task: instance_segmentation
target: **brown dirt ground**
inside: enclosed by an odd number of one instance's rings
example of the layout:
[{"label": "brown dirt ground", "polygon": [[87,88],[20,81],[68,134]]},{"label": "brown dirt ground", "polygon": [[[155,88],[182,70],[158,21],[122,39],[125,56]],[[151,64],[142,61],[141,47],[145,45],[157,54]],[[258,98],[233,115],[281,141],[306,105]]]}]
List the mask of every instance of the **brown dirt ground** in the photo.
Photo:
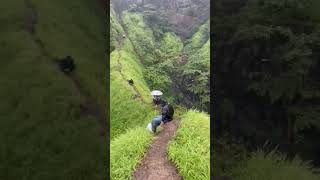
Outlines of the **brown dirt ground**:
[{"label": "brown dirt ground", "polygon": [[155,138],[150,148],[145,155],[144,159],[142,161],[139,166],[136,170],[133,175],[133,180],[182,180],[182,178],[180,177],[176,168],[167,158],[167,147],[170,140],[175,134],[180,122],[178,120],[174,120],[163,125],[163,129]]}]

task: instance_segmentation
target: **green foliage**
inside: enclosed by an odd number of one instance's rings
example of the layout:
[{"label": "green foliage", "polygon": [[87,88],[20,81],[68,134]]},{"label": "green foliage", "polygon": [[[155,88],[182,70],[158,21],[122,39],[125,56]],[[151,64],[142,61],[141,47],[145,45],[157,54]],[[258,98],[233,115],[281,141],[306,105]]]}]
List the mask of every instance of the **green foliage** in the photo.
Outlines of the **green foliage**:
[{"label": "green foliage", "polygon": [[[110,107],[111,105],[110,116],[111,131],[110,136],[111,140],[110,149],[110,168],[111,179],[118,180],[127,179],[131,179],[132,173],[142,157],[152,140],[152,136],[145,128],[145,127],[157,113],[150,105],[151,101],[150,91],[144,79],[143,66],[136,55],[131,41],[127,37],[124,41],[121,36],[121,39],[117,39],[122,46],[118,48],[111,53],[110,66]],[[135,88],[130,86],[127,81],[129,79],[133,79]],[[118,24],[110,24],[116,26]]]},{"label": "green foliage", "polygon": [[233,169],[231,174],[232,174],[233,179],[240,180],[247,180],[251,179],[258,180],[288,180],[286,179],[295,180],[316,180],[320,179],[319,169],[313,169],[309,164],[304,162],[297,157],[291,160],[287,159],[287,157],[275,151],[272,151],[268,153],[261,151],[256,152],[252,153],[251,157],[239,166]]},{"label": "green foliage", "polygon": [[145,66],[151,65],[158,61],[155,57],[155,42],[152,30],[145,24],[142,14],[135,13],[131,13],[127,11],[123,11],[123,22],[128,33],[128,35],[138,54],[142,59],[143,57],[143,62]]},{"label": "green foliage", "polygon": [[184,115],[182,117],[181,125],[177,132],[176,137],[170,142],[168,151],[169,157],[176,165],[178,169],[181,176],[186,180],[194,180],[192,179],[202,180],[209,179],[210,175],[210,122],[208,114],[198,112],[191,110]]},{"label": "green foliage", "polygon": [[213,155],[214,159],[213,166],[213,174],[216,176],[228,176],[232,168],[235,167],[242,161],[246,158],[247,152],[246,148],[244,144],[244,143],[234,138],[230,137],[226,135],[226,136],[218,138],[216,138],[212,140],[213,144],[212,146],[216,148],[213,149]]},{"label": "green foliage", "polygon": [[[151,140],[151,136],[144,128],[146,125],[156,113],[149,105],[134,97],[136,92],[128,84],[126,80],[132,78],[137,89],[145,101],[151,100],[150,95],[150,91],[147,85],[151,88],[160,90],[168,93],[172,84],[171,76],[176,75],[174,62],[183,49],[183,45],[181,39],[173,33],[165,33],[158,44],[157,43],[150,28],[145,24],[142,14],[124,11],[123,14],[123,22],[128,33],[128,38],[122,42],[123,46],[121,49],[117,49],[111,53],[111,136],[112,140],[111,145],[111,178],[116,179],[131,179],[132,172],[142,157]],[[169,151],[170,156],[177,164],[185,179],[209,179],[209,146],[210,142],[209,131],[209,118],[207,114],[191,111],[184,117],[182,128],[178,131],[178,137],[171,143]],[[203,69],[208,68],[207,58],[208,58],[209,43],[204,43],[199,49],[200,55],[192,57],[194,64]],[[179,107],[176,112],[181,115],[185,108]],[[171,102],[173,98],[169,95],[165,98]],[[197,64],[198,58],[204,59]],[[192,152],[192,158],[189,158],[190,152]],[[137,139],[139,139],[138,144],[134,143]],[[198,77],[199,81],[206,81]],[[138,62],[140,57],[143,62]],[[142,63],[147,67],[143,68]],[[193,143],[193,147],[188,145]],[[198,167],[199,163],[203,166]]]},{"label": "green foliage", "polygon": [[191,39],[187,40],[185,44],[186,44],[185,49],[184,47],[184,52],[190,55],[194,54],[194,52],[201,48],[208,40],[210,35],[210,31],[209,20],[204,23],[204,24],[200,26],[196,32],[192,35]]},{"label": "green foliage", "polygon": [[[319,21],[309,16],[310,0],[305,1],[287,0],[274,1],[251,0],[241,5],[231,8],[219,1],[220,5],[216,11],[221,13],[213,18],[214,34],[222,38],[217,38],[217,58],[222,60],[216,62],[217,71],[216,78],[217,93],[224,96],[218,104],[222,104],[222,99],[230,99],[232,106],[232,111],[236,113],[231,122],[225,123],[232,117],[223,115],[220,119],[224,131],[232,132],[233,127],[238,127],[236,131],[240,131],[243,136],[250,134],[255,135],[255,143],[264,141],[271,138],[274,143],[281,143],[280,147],[286,144],[294,144],[299,146],[303,138],[298,140],[296,132],[312,125],[319,128],[320,119],[317,112],[319,108],[318,98],[319,90],[319,78],[315,77],[319,75],[318,51],[319,47]],[[220,106],[222,113],[228,112],[228,106]],[[227,12],[231,10],[236,13],[231,17]],[[274,129],[272,134],[268,129]],[[282,132],[290,132],[285,134]],[[292,151],[298,150],[294,148]]]},{"label": "green foliage", "polygon": [[210,101],[209,93],[210,93],[209,79],[210,71],[210,40],[208,40],[202,47],[188,58],[188,62],[183,66],[181,67],[182,71],[182,74],[184,78],[186,90],[199,97],[199,102],[198,106],[202,108],[200,109],[208,110],[209,105]]},{"label": "green foliage", "polygon": [[151,89],[156,89],[165,92],[167,92],[172,82],[170,78],[171,77],[167,75],[166,71],[162,70],[163,69],[156,67],[158,66],[153,66],[146,68],[145,73],[145,78],[150,86]]},{"label": "green foliage", "polygon": [[176,35],[172,33],[165,33],[160,45],[160,49],[165,56],[168,57],[174,57],[180,54],[183,48],[183,44],[180,38]]},{"label": "green foliage", "polygon": [[[77,94],[77,89],[70,79],[60,72],[56,64],[52,63],[52,57],[63,57],[67,55],[74,57],[76,66],[75,77],[79,79],[81,85],[94,99],[98,103],[101,110],[105,110],[106,98],[105,66],[107,62],[104,58],[104,42],[105,16],[98,3],[81,0],[77,1],[30,1],[35,9],[27,11],[27,7],[24,1],[10,0],[2,0],[0,4],[1,13],[0,18],[0,47],[1,60],[0,93],[0,129],[1,133],[0,138],[0,179],[32,179],[36,180],[45,179],[103,179],[105,175],[106,144],[104,138],[99,135],[100,125],[93,117],[80,116],[80,105],[84,98]],[[35,34],[28,33],[26,29],[26,19],[31,17],[32,11],[37,13],[37,21],[34,26]],[[41,39],[44,47],[35,42],[35,38]],[[49,56],[43,52],[43,48],[48,52]]]},{"label": "green foliage", "polygon": [[[134,96],[141,94],[143,99],[147,102],[151,102],[150,91],[143,79],[142,69],[142,65],[138,63],[137,58],[128,50],[131,47],[129,41],[126,41],[123,49],[115,51],[111,53],[110,80],[110,98],[111,96],[110,105],[111,131],[110,135],[111,139],[112,139],[121,134],[127,129],[135,127],[142,125],[145,126],[154,116],[156,112],[152,109],[150,105],[143,102]],[[128,83],[127,80],[132,78],[134,80],[135,86],[138,90],[140,94],[136,94],[136,93]],[[121,71],[124,76],[123,78],[119,71],[119,66],[118,59],[121,64]]]},{"label": "green foliage", "polygon": [[144,128],[136,128],[132,129],[113,140],[110,144],[110,176],[112,180],[132,179],[132,173],[143,156],[146,150],[149,146],[152,140],[152,135]]}]

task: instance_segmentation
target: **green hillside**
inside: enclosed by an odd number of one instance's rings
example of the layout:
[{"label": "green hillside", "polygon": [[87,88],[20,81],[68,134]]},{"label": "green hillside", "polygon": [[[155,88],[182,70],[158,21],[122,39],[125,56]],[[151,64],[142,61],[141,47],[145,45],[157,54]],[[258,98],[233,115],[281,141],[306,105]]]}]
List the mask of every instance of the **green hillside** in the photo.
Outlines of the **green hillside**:
[{"label": "green hillside", "polygon": [[[150,92],[149,87],[155,88],[164,87],[168,88],[171,85],[166,85],[164,80],[157,79],[168,71],[172,72],[171,68],[173,64],[174,57],[178,56],[183,49],[183,45],[179,37],[172,33],[164,33],[163,37],[157,41],[153,36],[151,30],[144,21],[142,14],[129,12],[125,11],[121,19],[118,18],[112,9],[110,15],[111,30],[110,34],[111,38],[110,46],[116,47],[111,53],[111,129],[111,152],[110,156],[111,174],[111,179],[132,179],[132,174],[143,157],[154,137],[145,128],[146,126],[158,112],[152,108]],[[204,117],[204,128],[209,131],[209,123],[208,116],[200,113],[195,115],[191,115],[194,120],[188,123],[187,119],[185,124],[191,124],[195,121]],[[204,160],[205,168],[209,167],[209,162],[206,156],[199,155],[197,158],[203,158],[198,161]],[[183,125],[181,137],[188,133],[184,131],[190,131],[191,130]],[[186,146],[176,146],[174,151],[181,152]],[[130,86],[126,80],[133,79],[134,83],[134,87]],[[176,113],[177,117],[183,112],[177,108]],[[208,152],[208,142],[204,150]],[[124,34],[128,34],[126,38],[121,37]],[[188,136],[186,140],[192,141]],[[198,134],[194,136],[200,136],[203,134]],[[206,142],[210,141],[208,136]],[[196,145],[194,148],[201,148]],[[181,168],[184,166],[182,161]]]},{"label": "green hillside", "polygon": [[[151,134],[145,130],[146,126],[156,114],[156,111],[152,108],[151,101],[150,90],[144,80],[143,73],[143,67],[129,39],[123,39],[122,36],[124,34],[123,29],[113,10],[111,10],[110,18],[111,32],[110,36],[112,40],[110,43],[115,45],[115,50],[111,52],[110,67],[110,95],[111,99],[110,104],[111,109],[110,113],[111,121],[111,132],[110,155],[110,177],[115,180],[130,179],[132,173],[136,166],[143,156],[146,149],[151,142],[152,138]],[[130,86],[126,80],[133,79],[134,83],[134,87]]]},{"label": "green hillside", "polygon": [[[144,128],[156,113],[151,106],[149,93],[151,89],[159,89],[165,92],[167,100],[172,101],[174,105],[184,105],[189,108],[187,112],[182,112],[175,106],[176,110],[175,120],[179,119],[180,125],[167,150],[168,157],[174,164],[183,179],[208,179],[210,175],[210,123],[208,113],[191,109],[200,109],[208,112],[209,100],[210,49],[209,20],[204,21],[199,27],[194,27],[195,31],[188,40],[182,41],[180,37],[156,23],[163,19],[150,19],[158,10],[151,7],[153,15],[147,14],[151,12],[144,9],[143,4],[135,3],[130,4],[125,0],[120,0],[117,4],[120,17],[118,22],[114,12],[111,13],[113,36],[111,45],[116,48],[111,54],[111,106],[112,110],[111,131],[113,138],[111,145],[111,178],[116,179],[132,179],[132,175],[140,168],[139,163],[144,162],[144,156],[149,156],[146,152],[154,147],[154,143],[150,149],[151,142],[158,142],[159,135],[155,141],[152,136]],[[314,168],[298,158],[293,159],[275,151],[270,153],[267,148],[259,151],[248,147],[241,139],[231,138],[229,134],[224,134],[223,136],[213,139],[213,174],[216,179],[226,176],[236,180],[249,179],[259,180],[270,179],[285,179],[289,177],[293,179],[319,179],[318,169]],[[233,108],[226,103],[221,103],[220,107],[228,109],[225,113],[226,117],[231,117]],[[227,29],[224,33],[229,33],[228,28],[223,26],[224,19],[219,19],[220,24],[217,29]],[[133,78],[136,88],[130,86],[126,80]],[[250,98],[246,98],[243,102],[249,102]],[[234,81],[229,85],[238,85]],[[228,47],[221,52],[228,52]],[[229,121],[222,121],[222,126]],[[235,36],[240,39],[246,36]],[[126,38],[122,38],[122,34],[126,34]],[[251,130],[248,126],[247,133]],[[159,27],[158,32],[154,31]]]},{"label": "green hillside", "polygon": [[[73,1],[46,1],[32,0],[28,1],[8,0],[2,0],[0,4],[1,13],[0,18],[0,46],[1,61],[0,92],[0,129],[1,133],[0,138],[0,179],[91,179],[105,179],[105,172],[106,144],[103,136],[100,136],[101,126],[96,118],[83,113],[80,106],[85,103],[86,99],[90,99],[95,105],[96,111],[103,115],[106,103],[106,71],[107,59],[105,55],[105,37],[104,10],[99,3],[85,0]],[[60,58],[71,55],[75,59],[76,69],[71,78],[62,73],[53,61],[54,58]]]},{"label": "green hillside", "polygon": [[177,166],[180,173],[185,180],[191,180],[195,179],[200,180],[205,180],[210,179],[210,120],[208,114],[191,110],[182,116],[182,121],[179,129],[175,138],[171,142],[168,149],[169,157]]},{"label": "green hillside", "polygon": [[[118,39],[117,44],[118,48],[111,53],[110,66],[110,95],[111,99],[110,103],[111,109],[111,139],[122,133],[128,129],[136,126],[145,125],[155,114],[155,112],[151,106],[151,100],[150,91],[143,77],[143,67],[136,54],[130,40],[126,39],[122,40],[122,33],[118,33],[116,34],[111,34],[111,38]],[[112,28],[117,29],[123,29],[112,12],[110,15],[112,20],[110,23]],[[133,79],[135,89],[129,85],[126,80]]]}]

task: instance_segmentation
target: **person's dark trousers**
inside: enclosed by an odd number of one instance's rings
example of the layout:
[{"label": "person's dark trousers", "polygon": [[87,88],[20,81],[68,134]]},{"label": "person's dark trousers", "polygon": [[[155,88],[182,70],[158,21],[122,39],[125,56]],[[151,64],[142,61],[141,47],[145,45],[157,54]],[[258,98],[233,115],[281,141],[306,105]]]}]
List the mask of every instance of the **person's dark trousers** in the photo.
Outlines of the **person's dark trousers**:
[{"label": "person's dark trousers", "polygon": [[162,115],[159,115],[155,117],[154,118],[151,123],[152,127],[152,131],[155,133],[157,128],[161,123],[162,119]]},{"label": "person's dark trousers", "polygon": [[172,119],[173,118],[165,115],[163,115],[162,118],[163,123],[166,123],[171,121]]}]

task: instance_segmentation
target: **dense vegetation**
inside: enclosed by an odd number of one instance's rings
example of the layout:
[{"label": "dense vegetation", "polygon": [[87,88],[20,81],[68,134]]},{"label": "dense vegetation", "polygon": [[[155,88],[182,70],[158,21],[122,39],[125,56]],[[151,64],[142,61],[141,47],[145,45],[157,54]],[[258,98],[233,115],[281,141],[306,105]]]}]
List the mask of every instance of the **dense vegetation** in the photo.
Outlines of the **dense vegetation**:
[{"label": "dense vegetation", "polygon": [[[241,152],[252,151],[261,146],[268,140],[272,146],[278,145],[281,152],[288,155],[289,160],[297,153],[303,160],[312,160],[313,166],[319,166],[320,146],[318,139],[320,130],[319,101],[319,36],[319,14],[312,10],[318,2],[310,0],[299,1],[293,0],[257,0],[227,1],[218,0],[213,2],[215,15],[212,19],[214,39],[214,46],[213,63],[215,98],[215,126],[214,132],[216,141],[225,138],[246,146],[235,145]],[[255,179],[258,174],[250,174],[245,171],[253,173],[256,167],[264,167],[270,165],[270,171],[284,174],[259,174],[265,179],[278,179],[297,173],[285,170],[286,165],[295,167],[297,172],[301,172],[301,176],[296,175],[296,179],[318,179],[319,177],[309,173],[304,166],[294,160],[275,163],[278,156],[264,156],[256,153],[239,172],[241,179]],[[229,156],[224,160],[241,158]],[[216,152],[218,157],[222,152]]]},{"label": "dense vegetation", "polygon": [[169,158],[176,164],[180,174],[185,180],[191,180],[195,179],[200,180],[205,180],[210,179],[210,120],[208,114],[198,112],[191,110],[182,116],[182,121],[179,129],[175,138],[171,142],[168,150]]},{"label": "dense vegetation", "polygon": [[[112,9],[110,15],[111,32],[110,33],[111,58],[110,62],[111,66],[110,78],[111,90],[111,139],[110,170],[112,179],[131,179],[133,173],[153,139],[149,132],[145,128],[146,126],[157,113],[152,107],[150,93],[150,89],[158,89],[163,91],[165,95],[165,99],[174,103],[175,99],[172,94],[174,84],[172,77],[176,76],[179,61],[184,49],[184,42],[178,35],[173,32],[163,32],[161,36],[156,38],[152,28],[146,23],[144,13],[131,11],[124,9],[120,11]],[[208,178],[209,174],[209,121],[208,114],[190,111],[182,121],[186,121],[179,132],[179,136],[177,140],[173,142],[172,147],[169,152],[182,170],[183,176],[188,179],[193,177]],[[176,158],[183,152],[189,152],[188,148],[192,148],[196,151],[207,152],[203,154],[199,154],[192,159],[180,160]],[[209,42],[202,42],[197,51],[201,52],[205,51],[209,52]],[[178,139],[183,139],[189,142],[193,141],[193,137],[200,139],[194,146],[190,147]],[[199,170],[187,165],[194,160],[196,160],[203,165]],[[176,106],[175,118],[184,114],[184,108],[180,106]],[[187,136],[192,127],[196,127],[198,124],[201,127],[195,129],[193,136]],[[126,80],[133,79],[134,85],[130,86]],[[194,169],[192,174],[188,176],[187,169]],[[204,55],[205,61],[209,62],[209,57]],[[202,129],[202,134],[196,131]],[[194,61],[198,61],[194,55]],[[205,142],[200,138],[206,138]],[[200,173],[195,171],[201,170]],[[184,157],[188,154],[184,153]]]},{"label": "dense vegetation", "polygon": [[181,88],[186,90],[181,94],[182,97],[189,96],[192,98],[191,102],[194,106],[206,111],[209,111],[210,96],[210,86],[209,82],[210,72],[210,40],[209,35],[210,31],[209,22],[208,20],[206,23],[199,27],[198,31],[193,35],[191,39],[187,41],[184,51],[188,58],[186,63],[180,67],[181,77],[181,81],[179,85],[183,87]]},{"label": "dense vegetation", "polygon": [[116,180],[131,179],[132,173],[135,168],[140,161],[149,145],[152,139],[152,135],[143,127],[132,129],[125,133],[121,135],[113,141],[111,142],[110,149],[111,150],[110,157],[110,165],[111,169],[110,174],[111,179]]},{"label": "dense vegetation", "polygon": [[288,180],[286,179],[295,180],[316,180],[320,179],[320,176],[317,171],[310,166],[310,164],[304,162],[297,157],[291,160],[288,160],[287,157],[282,154],[277,153],[276,151],[272,151],[268,153],[261,151],[256,152],[252,153],[251,157],[245,161],[239,166],[232,169],[231,175],[234,179],[241,180],[255,179],[264,180]]},{"label": "dense vegetation", "polygon": [[173,32],[165,31],[165,27],[160,27],[156,33],[154,28],[155,22],[148,21],[149,16],[147,12],[141,12],[134,9],[129,11],[123,11],[123,23],[128,33],[128,35],[142,63],[146,68],[144,73],[144,77],[151,89],[157,89],[165,92],[165,96],[173,103],[182,104],[188,107],[195,107],[209,112],[209,64],[210,57],[209,54],[210,45],[209,34],[209,21],[207,21],[197,29],[190,39],[185,40],[185,42],[177,35]]},{"label": "dense vegetation", "polygon": [[[146,84],[143,80],[141,65],[138,60],[136,56],[130,52],[131,45],[129,41],[125,41],[122,49],[116,50],[111,53],[110,66],[111,70],[110,75],[110,105],[111,129],[110,138],[112,139],[122,133],[127,129],[137,126],[144,125],[156,114],[149,104],[145,104],[151,102],[150,91]],[[134,80],[135,86],[138,91],[137,92],[128,84],[127,80],[132,78]],[[140,99],[137,97],[141,95]]]},{"label": "dense vegetation", "polygon": [[[110,35],[110,46],[114,47],[110,55],[110,117],[111,131],[110,136],[111,140],[110,145],[110,177],[115,180],[130,179],[133,172],[151,142],[152,138],[151,134],[145,130],[145,126],[156,114],[151,105],[150,91],[144,79],[143,71],[143,67],[136,52],[129,39],[123,39],[124,30],[117,16],[112,9],[110,15],[110,24],[111,28]],[[133,79],[135,88],[130,86],[127,81],[129,79]]]},{"label": "dense vegetation", "polygon": [[[85,106],[85,99],[90,98],[97,106],[96,111],[104,113],[106,108],[106,70],[107,60],[105,54],[105,20],[104,7],[96,1],[79,0],[75,1],[45,1],[31,0],[27,1],[13,0],[1,0],[0,5],[0,31],[1,35],[0,42],[1,66],[0,87],[0,132],[0,179],[105,179],[106,142],[104,137],[99,135],[102,130],[96,118],[83,113],[81,106]],[[78,81],[79,87],[69,77],[62,73],[54,62],[54,58],[62,58],[68,55],[72,56],[75,60],[76,68],[72,77]]]}]

